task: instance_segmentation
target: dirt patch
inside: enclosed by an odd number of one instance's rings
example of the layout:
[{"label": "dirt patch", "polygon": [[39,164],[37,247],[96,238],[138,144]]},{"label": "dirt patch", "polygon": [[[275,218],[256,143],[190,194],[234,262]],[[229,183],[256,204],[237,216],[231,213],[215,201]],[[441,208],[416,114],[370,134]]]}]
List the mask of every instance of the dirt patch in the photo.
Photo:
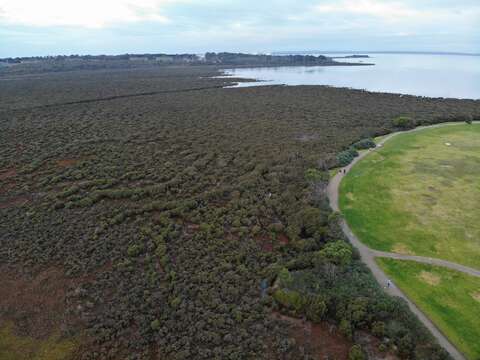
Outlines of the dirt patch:
[{"label": "dirt patch", "polygon": [[346,195],[346,196],[350,201],[354,201],[355,199],[354,195],[352,194],[354,193],[348,192]]},{"label": "dirt patch", "polygon": [[433,273],[425,271],[422,271],[418,276],[421,280],[430,285],[435,286],[439,284],[441,280],[441,277]]},{"label": "dirt patch", "polygon": [[14,329],[17,334],[38,339],[45,339],[60,330],[66,330],[68,324],[75,320],[67,314],[67,307],[66,296],[68,289],[74,285],[75,281],[66,277],[59,269],[51,268],[29,275],[23,274],[18,271],[14,271],[4,267],[0,269],[0,322],[11,322],[15,325]]},{"label": "dirt patch", "polygon": [[200,228],[200,225],[198,224],[193,223],[189,222],[184,222],[184,225],[188,234],[192,234],[198,232]]},{"label": "dirt patch", "polygon": [[76,163],[80,161],[80,159],[59,159],[61,160],[57,160],[56,163],[59,167],[67,167],[75,165]]},{"label": "dirt patch", "polygon": [[379,350],[381,344],[381,340],[365,331],[356,331],[354,337],[355,343],[359,344],[366,351],[368,360],[369,359],[396,360],[400,358],[391,352],[383,352]]},{"label": "dirt patch", "polygon": [[398,243],[393,246],[392,251],[395,253],[405,255],[414,255],[414,254],[406,245],[401,243]]},{"label": "dirt patch", "polygon": [[254,239],[260,247],[262,251],[267,252],[273,252],[273,243],[271,238],[267,235],[257,235],[259,236],[255,236]]},{"label": "dirt patch", "polygon": [[319,136],[318,134],[303,134],[301,135],[296,137],[296,141],[297,140],[301,142],[307,142],[316,140],[320,137]]},{"label": "dirt patch", "polygon": [[17,171],[15,169],[12,168],[8,169],[0,170],[0,180],[4,180],[15,176],[17,175]]},{"label": "dirt patch", "polygon": [[422,194],[422,199],[423,197],[424,202],[428,207],[428,205],[432,206],[437,204],[437,199],[435,197],[428,194]]},{"label": "dirt patch", "polygon": [[277,238],[279,243],[283,245],[287,245],[289,242],[289,238],[284,234],[279,234]]},{"label": "dirt patch", "polygon": [[15,197],[5,200],[0,200],[0,209],[8,208],[18,206],[22,206],[29,202],[30,199],[26,196],[17,196],[19,197]]},{"label": "dirt patch", "polygon": [[479,302],[480,302],[480,291],[479,291],[477,292],[476,292],[470,295],[473,297],[474,301],[475,300]]},{"label": "dirt patch", "polygon": [[275,312],[273,316],[278,319],[288,322],[291,326],[291,334],[297,344],[301,346],[315,359],[339,359],[337,360],[347,359],[352,343],[339,333],[336,327],[326,322],[318,324],[307,321],[286,316]]},{"label": "dirt patch", "polygon": [[5,184],[0,187],[0,194],[5,194],[9,192],[9,191],[15,187],[15,183],[11,182]]},{"label": "dirt patch", "polygon": [[384,156],[379,154],[380,153],[376,153],[377,157],[376,155],[371,161],[374,163],[383,162],[381,161],[385,160],[385,157]]}]

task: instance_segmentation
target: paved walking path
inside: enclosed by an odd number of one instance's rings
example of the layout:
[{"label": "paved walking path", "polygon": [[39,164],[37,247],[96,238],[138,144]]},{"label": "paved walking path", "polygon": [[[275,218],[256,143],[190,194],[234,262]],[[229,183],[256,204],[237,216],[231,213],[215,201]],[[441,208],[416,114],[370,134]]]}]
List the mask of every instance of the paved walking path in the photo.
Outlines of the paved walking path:
[{"label": "paved walking path", "polygon": [[[404,255],[379,251],[371,249],[359,241],[359,240],[352,232],[345,220],[341,220],[341,228],[353,246],[357,248],[362,260],[369,268],[380,285],[384,287],[389,279],[377,264],[374,259],[376,257],[386,257],[390,258],[415,261],[447,267],[456,270],[461,271],[474,276],[480,276],[480,271],[475,269],[466,267],[461,265],[443,260],[425,257],[408,255]],[[391,286],[386,290],[389,294],[403,298],[407,303],[411,310],[432,333],[443,348],[456,360],[465,360],[465,358],[458,350],[431,321],[400,289],[395,286]],[[327,193],[330,203],[331,208],[335,211],[340,211],[338,199],[339,195],[339,186],[341,181],[354,165],[374,150],[370,150],[361,153],[351,164],[344,168],[346,172],[340,171],[331,179],[327,189]],[[459,125],[465,123],[446,123],[416,128],[411,130],[393,133],[387,136],[380,141],[378,145],[381,145],[393,137],[399,134],[418,131],[426,128],[430,128]],[[476,121],[476,124],[480,122]]]}]

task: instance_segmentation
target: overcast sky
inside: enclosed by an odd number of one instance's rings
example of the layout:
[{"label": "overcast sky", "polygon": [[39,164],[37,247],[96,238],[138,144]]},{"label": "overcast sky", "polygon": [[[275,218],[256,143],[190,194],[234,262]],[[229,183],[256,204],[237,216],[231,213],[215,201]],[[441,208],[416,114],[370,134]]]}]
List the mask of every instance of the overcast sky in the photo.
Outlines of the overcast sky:
[{"label": "overcast sky", "polygon": [[253,0],[0,0],[0,57],[65,54],[100,54],[226,51],[261,52],[302,50],[345,51],[391,50],[480,52],[480,0]]}]

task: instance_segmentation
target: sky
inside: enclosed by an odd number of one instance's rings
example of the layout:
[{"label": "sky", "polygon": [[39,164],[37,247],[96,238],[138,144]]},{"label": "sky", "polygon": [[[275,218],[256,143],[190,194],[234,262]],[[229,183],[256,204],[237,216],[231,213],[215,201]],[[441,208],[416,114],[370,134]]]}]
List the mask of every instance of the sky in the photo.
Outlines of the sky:
[{"label": "sky", "polygon": [[324,51],[435,51],[480,53],[480,0],[120,0],[0,0],[0,58],[7,57],[85,54],[166,53],[202,53],[208,51],[254,52],[293,51],[319,50]]}]

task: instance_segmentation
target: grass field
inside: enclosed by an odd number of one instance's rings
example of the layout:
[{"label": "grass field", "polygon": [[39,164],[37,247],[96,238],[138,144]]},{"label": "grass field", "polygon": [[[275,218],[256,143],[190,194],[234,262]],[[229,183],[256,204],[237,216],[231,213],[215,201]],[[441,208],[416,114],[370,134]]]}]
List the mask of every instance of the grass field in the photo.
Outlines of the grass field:
[{"label": "grass field", "polygon": [[340,188],[340,208],[353,231],[367,246],[379,250],[441,258],[476,268],[480,268],[480,206],[480,125],[463,125],[448,126],[399,135],[386,142],[384,146],[355,165],[343,181]]},{"label": "grass field", "polygon": [[404,261],[382,258],[377,258],[377,262],[400,289],[404,291],[430,318],[453,343],[470,359],[480,359],[480,354],[480,279],[460,272],[440,267],[408,261]]}]

